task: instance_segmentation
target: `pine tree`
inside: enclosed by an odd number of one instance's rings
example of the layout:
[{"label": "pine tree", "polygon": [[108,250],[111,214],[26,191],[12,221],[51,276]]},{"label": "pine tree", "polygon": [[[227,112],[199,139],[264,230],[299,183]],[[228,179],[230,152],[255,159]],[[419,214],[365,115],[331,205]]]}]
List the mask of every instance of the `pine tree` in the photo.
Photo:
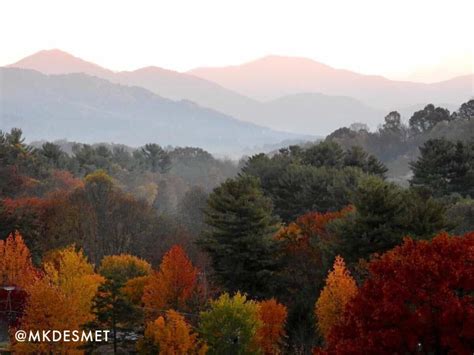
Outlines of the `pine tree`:
[{"label": "pine tree", "polygon": [[205,212],[207,223],[211,229],[201,238],[200,243],[209,254],[217,281],[227,290],[232,292],[239,291],[246,292],[255,296],[263,296],[268,293],[272,285],[272,277],[277,267],[277,262],[274,257],[277,245],[273,236],[277,229],[277,221],[272,215],[272,202],[262,194],[257,178],[247,176],[242,176],[236,179],[229,179],[213,191],[208,200],[208,206]]},{"label": "pine tree", "polygon": [[441,196],[453,193],[458,193],[465,196],[474,194],[474,141],[468,142],[463,142],[459,141],[455,142],[441,138],[429,140],[420,148],[421,155],[417,161],[411,164],[414,175],[411,181],[411,186],[420,186],[428,188],[435,196]]}]

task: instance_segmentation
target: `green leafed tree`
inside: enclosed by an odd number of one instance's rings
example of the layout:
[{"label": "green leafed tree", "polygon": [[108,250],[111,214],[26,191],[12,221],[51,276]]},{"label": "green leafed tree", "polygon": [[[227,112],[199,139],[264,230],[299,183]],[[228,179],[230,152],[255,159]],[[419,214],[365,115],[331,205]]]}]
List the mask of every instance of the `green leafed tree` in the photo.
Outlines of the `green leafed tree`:
[{"label": "green leafed tree", "polygon": [[124,287],[127,281],[139,277],[147,276],[151,270],[151,266],[146,261],[131,255],[124,254],[108,256],[103,259],[99,268],[99,272],[107,280],[100,286],[96,296],[93,301],[93,312],[97,320],[86,326],[91,329],[110,329],[112,334],[114,353],[117,353],[117,345],[125,340],[119,335],[132,330],[139,326],[143,320],[143,313],[142,309],[132,302],[127,296],[124,291]]},{"label": "green leafed tree", "polygon": [[429,131],[436,125],[441,122],[450,120],[450,114],[449,110],[440,107],[436,107],[432,104],[427,104],[423,109],[418,111],[413,114],[409,121],[410,128],[417,134]]},{"label": "green leafed tree", "polygon": [[199,332],[209,348],[207,354],[212,355],[219,355],[223,354],[232,355],[241,355],[260,354],[260,350],[257,342],[257,332],[260,325],[258,315],[258,306],[256,302],[248,300],[245,296],[238,293],[231,297],[226,293],[216,300],[211,301],[211,306],[209,310],[201,313],[199,328]]}]

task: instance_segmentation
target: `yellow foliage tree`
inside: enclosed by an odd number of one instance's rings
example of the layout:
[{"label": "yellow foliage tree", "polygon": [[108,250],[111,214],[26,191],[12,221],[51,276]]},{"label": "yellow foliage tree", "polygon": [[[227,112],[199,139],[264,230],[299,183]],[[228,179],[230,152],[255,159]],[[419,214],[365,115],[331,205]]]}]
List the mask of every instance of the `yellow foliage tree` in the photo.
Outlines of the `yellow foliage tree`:
[{"label": "yellow foliage tree", "polygon": [[[94,319],[91,311],[92,301],[103,278],[95,273],[93,267],[81,251],[77,252],[72,246],[63,250],[54,252],[43,264],[44,276],[25,288],[29,295],[21,322],[21,330],[80,330],[85,323]],[[50,343],[44,342],[42,343],[20,343],[14,344],[14,350],[18,352],[68,352],[76,350],[79,344],[72,342],[64,342]]]},{"label": "yellow foliage tree", "polygon": [[154,322],[149,322],[145,330],[145,338],[159,349],[159,354],[165,355],[205,354],[205,347],[199,346],[197,339],[197,334],[193,332],[190,325],[188,324],[183,316],[174,310],[170,310],[166,312],[165,317],[159,316]]},{"label": "yellow foliage tree", "polygon": [[37,271],[32,264],[31,257],[29,250],[25,244],[21,235],[17,232],[14,234],[10,234],[5,241],[0,240],[0,284],[5,285],[11,285],[24,288],[32,283],[37,277]]},{"label": "yellow foliage tree", "polygon": [[150,264],[145,260],[129,254],[121,254],[119,255],[112,255],[104,257],[101,262],[99,270],[99,273],[108,279],[113,280],[118,283],[124,285],[129,280],[135,278],[149,275],[152,269]]},{"label": "yellow foliage tree", "polygon": [[337,256],[333,265],[333,269],[328,275],[325,286],[320,295],[315,305],[315,313],[319,330],[325,339],[327,339],[332,327],[340,321],[346,305],[357,293],[357,286],[355,281],[346,268],[345,263],[342,257]]}]

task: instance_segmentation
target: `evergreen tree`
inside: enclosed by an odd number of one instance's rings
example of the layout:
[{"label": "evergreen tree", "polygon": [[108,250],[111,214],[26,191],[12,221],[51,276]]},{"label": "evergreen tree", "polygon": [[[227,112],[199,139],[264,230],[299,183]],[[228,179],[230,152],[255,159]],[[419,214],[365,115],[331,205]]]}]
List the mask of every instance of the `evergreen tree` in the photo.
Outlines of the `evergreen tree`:
[{"label": "evergreen tree", "polygon": [[120,255],[114,255],[105,257],[102,261],[99,270],[100,274],[106,278],[106,281],[101,285],[93,302],[93,312],[96,317],[96,321],[90,323],[86,326],[91,329],[110,329],[112,334],[114,353],[117,353],[117,347],[118,343],[123,341],[123,333],[131,331],[141,324],[143,317],[143,313],[142,309],[131,301],[124,291],[124,287],[127,282],[132,279],[145,276],[149,274],[151,270],[151,266],[145,261],[139,258],[125,254]]},{"label": "evergreen tree", "polygon": [[157,144],[152,143],[150,144],[146,144],[142,149],[141,147],[141,152],[144,157],[144,161],[147,167],[153,172],[161,172],[163,173],[168,171],[171,167],[171,161],[168,153],[164,151],[162,147]]},{"label": "evergreen tree", "polygon": [[272,204],[270,199],[264,196],[257,179],[253,177],[244,175],[236,179],[229,179],[211,193],[205,213],[206,221],[210,228],[201,238],[200,243],[210,255],[216,279],[227,290],[231,292],[240,291],[248,293],[254,296],[266,296],[272,287],[272,277],[278,266],[275,257],[277,245],[273,236],[278,227],[278,221],[272,215]]},{"label": "evergreen tree", "polygon": [[350,149],[346,150],[344,157],[344,165],[347,166],[357,167],[366,173],[379,176],[383,178],[388,170],[383,163],[378,160],[374,155],[370,155],[366,152],[359,146],[352,146]]},{"label": "evergreen tree", "polygon": [[124,332],[131,331],[136,327],[140,325],[143,319],[142,311],[127,298],[122,291],[123,285],[115,280],[108,279],[99,287],[98,292],[93,301],[93,312],[97,320],[86,325],[88,329],[110,329],[112,333],[112,337],[114,350],[114,354],[116,354],[118,344],[124,340],[120,335]]},{"label": "evergreen tree", "polygon": [[324,141],[305,150],[303,154],[303,163],[314,166],[319,167],[323,166],[332,167],[342,167],[344,159],[344,152],[340,145],[333,141]]},{"label": "evergreen tree", "polygon": [[416,162],[410,163],[414,174],[410,182],[412,186],[419,186],[428,188],[435,196],[441,196],[453,193],[458,193],[463,196],[474,195],[474,141],[464,143],[460,141],[454,142],[442,138],[428,140],[420,149],[420,156]]},{"label": "evergreen tree", "polygon": [[343,219],[338,220],[331,226],[338,237],[336,252],[340,252],[348,262],[355,262],[361,258],[367,258],[374,253],[382,253],[401,243],[402,238],[409,235],[418,238],[429,238],[447,226],[444,215],[445,210],[439,203],[415,190],[405,190],[392,183],[387,182],[375,177],[369,177],[362,182],[354,194],[353,203],[356,210]]}]

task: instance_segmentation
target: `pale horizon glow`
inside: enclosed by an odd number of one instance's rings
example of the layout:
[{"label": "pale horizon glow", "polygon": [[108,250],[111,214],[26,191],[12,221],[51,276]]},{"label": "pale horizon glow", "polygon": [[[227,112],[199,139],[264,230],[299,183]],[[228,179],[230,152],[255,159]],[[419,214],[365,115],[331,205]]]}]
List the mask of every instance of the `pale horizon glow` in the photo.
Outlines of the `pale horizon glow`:
[{"label": "pale horizon glow", "polygon": [[391,78],[433,82],[473,72],[473,49],[472,0],[436,1],[404,1],[390,2],[371,0],[349,1],[265,1],[180,0],[166,1],[123,1],[7,0],[0,3],[0,36],[2,47],[0,54],[0,66],[10,64],[41,50],[56,48],[115,71],[132,70],[151,65],[179,71],[186,71],[197,67],[237,65],[268,55],[307,57],[334,67],[347,69],[366,74],[382,75]]}]

